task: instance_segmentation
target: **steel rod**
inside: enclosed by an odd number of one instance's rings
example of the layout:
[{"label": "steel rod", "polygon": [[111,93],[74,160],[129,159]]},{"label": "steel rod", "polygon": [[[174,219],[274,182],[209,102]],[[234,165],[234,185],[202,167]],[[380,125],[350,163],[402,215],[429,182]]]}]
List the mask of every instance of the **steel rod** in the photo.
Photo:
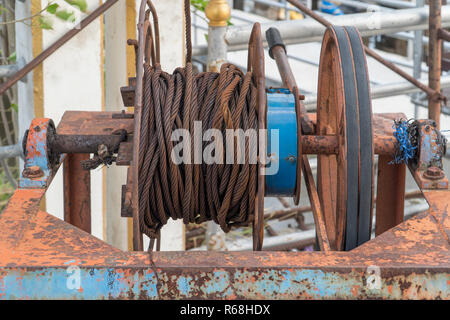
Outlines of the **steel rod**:
[{"label": "steel rod", "polygon": [[[371,95],[372,99],[376,99],[399,95],[412,93],[417,92],[420,90],[412,84],[406,81],[401,82],[384,84],[375,86],[371,88]],[[313,94],[307,95],[304,102],[306,106],[308,111],[314,110],[317,102],[317,94]],[[450,76],[446,76],[441,78],[441,87],[444,88],[450,87]]]},{"label": "steel rod", "polygon": [[440,118],[441,100],[444,100],[445,98],[440,97],[440,79],[441,71],[442,39],[438,37],[438,32],[441,27],[441,0],[430,1],[429,12],[429,51],[428,55],[429,73],[428,72],[429,80],[429,87],[437,93],[434,95],[428,95],[428,118],[434,120],[438,129],[440,128]]},{"label": "steel rod", "polygon": [[13,75],[17,72],[19,68],[17,64],[11,64],[9,65],[1,65],[0,68],[0,77],[9,77]]},{"label": "steel rod", "polygon": [[18,143],[18,144],[6,146],[0,146],[0,160],[17,157],[23,157],[23,154],[22,147],[21,143]]},{"label": "steel rod", "polygon": [[413,8],[414,6],[414,4],[409,2],[394,0],[362,0],[363,2],[380,5],[383,6],[392,8],[401,9]]}]

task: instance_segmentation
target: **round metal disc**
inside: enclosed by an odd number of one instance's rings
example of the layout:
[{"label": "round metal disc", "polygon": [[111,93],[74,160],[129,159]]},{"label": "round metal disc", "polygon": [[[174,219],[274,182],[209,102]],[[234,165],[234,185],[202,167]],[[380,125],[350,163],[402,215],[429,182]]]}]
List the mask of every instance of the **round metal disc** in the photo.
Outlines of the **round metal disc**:
[{"label": "round metal disc", "polygon": [[369,80],[366,60],[362,41],[360,35],[355,27],[345,27],[351,46],[354,63],[354,69],[357,83],[359,120],[360,130],[360,179],[358,223],[358,231],[357,244],[358,246],[369,240],[371,235],[371,226],[373,207],[374,161],[372,118],[372,111],[370,95]]},{"label": "round metal disc", "polygon": [[[373,160],[373,147],[371,130],[371,111],[367,72],[364,51],[356,30],[335,26],[327,29],[323,39],[319,70],[318,100],[317,107],[317,135],[338,135],[339,146],[337,155],[318,155],[318,166],[317,177],[318,191],[324,215],[327,233],[331,248],[335,250],[351,250],[359,244],[358,231],[360,227],[359,222],[361,218],[371,212],[372,204]],[[365,231],[361,233],[361,239],[366,238]],[[360,103],[362,107],[362,116],[360,116]],[[361,167],[361,155],[364,163]],[[360,218],[360,209],[362,213]]]},{"label": "round metal disc", "polygon": [[303,157],[302,156],[302,145],[301,147],[302,131],[301,123],[302,118],[300,108],[300,101],[298,89],[296,86],[293,93],[295,98],[295,106],[297,125],[297,149],[296,176],[296,180],[293,200],[295,205],[298,205],[300,201],[301,187],[302,161]]}]

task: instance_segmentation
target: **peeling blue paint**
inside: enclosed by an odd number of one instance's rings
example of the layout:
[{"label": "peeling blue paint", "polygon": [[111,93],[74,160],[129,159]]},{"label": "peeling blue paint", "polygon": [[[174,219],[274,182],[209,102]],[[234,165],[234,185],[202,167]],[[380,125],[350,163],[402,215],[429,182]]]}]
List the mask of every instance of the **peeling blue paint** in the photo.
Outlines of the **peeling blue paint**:
[{"label": "peeling blue paint", "polygon": [[391,299],[410,298],[434,298],[450,299],[448,271],[432,274],[428,272],[410,274],[406,276],[399,275],[381,279],[381,289],[372,290],[365,287],[365,271],[351,271],[342,273],[315,269],[281,269],[259,268],[253,271],[243,268],[230,271],[213,269],[181,275],[177,272],[162,271],[157,274],[160,282],[158,293],[156,275],[148,268],[80,268],[80,288],[70,289],[67,284],[69,277],[75,273],[68,273],[66,267],[28,270],[17,268],[0,268],[0,299],[94,299],[115,298],[130,299],[147,298],[151,299],[164,298],[256,298],[276,299],[281,298],[340,298],[344,299],[365,298],[387,298]]}]

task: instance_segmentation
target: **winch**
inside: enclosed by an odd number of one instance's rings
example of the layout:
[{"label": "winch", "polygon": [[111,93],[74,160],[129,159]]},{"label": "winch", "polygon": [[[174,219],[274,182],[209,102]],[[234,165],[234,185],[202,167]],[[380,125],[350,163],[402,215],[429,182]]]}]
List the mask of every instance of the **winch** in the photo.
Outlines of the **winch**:
[{"label": "winch", "polygon": [[[207,298],[207,290],[197,289],[183,293],[170,291],[170,276],[195,283],[202,281],[197,274],[206,265],[205,277],[215,284],[222,278],[227,288],[214,290],[213,297],[230,289],[226,297],[258,297],[257,293],[244,294],[238,287],[252,276],[268,281],[270,272],[300,281],[305,278],[323,288],[334,288],[342,280],[351,291],[353,278],[368,278],[365,267],[375,265],[383,270],[395,260],[400,268],[381,275],[390,279],[405,277],[415,285],[427,277],[428,267],[442,262],[448,264],[448,218],[446,212],[449,201],[448,180],[443,171],[442,163],[446,142],[433,120],[406,121],[406,115],[399,113],[372,114],[369,78],[364,45],[358,30],[348,26],[328,26],[323,36],[319,70],[316,112],[306,112],[304,100],[288,62],[285,46],[277,28],[265,30],[270,56],[276,61],[283,84],[283,88],[266,88],[265,82],[263,37],[260,24],[254,24],[248,47],[248,66],[246,74],[231,64],[224,64],[219,72],[194,73],[191,58],[189,4],[186,8],[187,63],[170,74],[161,69],[159,62],[159,22],[152,2],[143,0],[139,14],[138,39],[128,41],[136,50],[136,75],[121,91],[125,107],[134,107],[134,111],[112,112],[67,111],[56,127],[51,119],[34,119],[24,139],[25,164],[16,193],[0,218],[1,227],[12,223],[19,233],[30,227],[27,216],[18,211],[29,211],[35,224],[44,224],[43,237],[28,236],[43,245],[30,249],[39,265],[44,254],[49,258],[45,267],[50,269],[75,256],[88,282],[92,283],[109,272],[116,275],[119,268],[134,270],[124,278],[130,279],[140,270],[145,272],[120,292],[130,291],[150,297],[190,296],[194,293]],[[293,197],[295,205],[300,199],[302,177],[305,183],[314,217],[319,252],[274,253],[242,252],[238,253],[198,252],[171,253],[155,252],[149,259],[143,248],[143,233],[158,240],[160,228],[170,219],[182,219],[187,224],[213,220],[225,230],[245,225],[253,226],[253,251],[262,251],[264,230],[264,197]],[[42,213],[38,208],[39,201],[62,163],[71,203],[65,206],[65,220],[74,226],[86,230],[86,220],[91,217],[80,212],[89,200],[89,187],[85,182],[90,170],[101,165],[128,166],[127,182],[122,187],[122,217],[133,217],[133,254],[114,250],[105,253],[106,246],[75,228]],[[430,205],[430,211],[403,223],[406,166],[408,167]],[[241,130],[244,149],[241,163],[215,163],[195,162],[196,149],[188,152],[186,148],[194,145],[195,129],[200,130],[200,153],[204,156],[209,144],[216,146],[211,155],[223,160],[239,142],[237,130]],[[20,253],[13,254],[12,261],[27,263],[25,246]],[[313,175],[308,156],[317,156],[317,177]],[[173,156],[178,144],[183,147],[178,159],[189,160],[176,163]],[[441,281],[448,271],[435,269],[435,281]],[[355,289],[358,294],[380,296],[376,291]],[[44,225],[68,230],[57,236]],[[406,271],[417,267],[417,282]],[[230,160],[238,160],[237,147],[233,149]],[[226,130],[233,130],[231,140],[227,140]],[[59,277],[62,271],[55,267],[52,272]],[[377,237],[371,239],[374,222]],[[299,289],[295,286],[293,295],[301,296]],[[210,130],[215,138],[204,139]],[[172,133],[181,129],[182,138]],[[224,133],[223,142],[216,137]],[[149,288],[142,284],[150,280]],[[256,154],[256,162],[249,161]]]}]

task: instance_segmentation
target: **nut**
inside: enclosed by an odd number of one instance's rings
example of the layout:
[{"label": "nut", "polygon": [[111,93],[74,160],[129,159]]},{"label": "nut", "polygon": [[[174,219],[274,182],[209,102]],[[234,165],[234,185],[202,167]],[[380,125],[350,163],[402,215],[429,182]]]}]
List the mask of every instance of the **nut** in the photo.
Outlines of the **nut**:
[{"label": "nut", "polygon": [[424,173],[423,176],[428,179],[433,180],[438,180],[443,178],[444,177],[444,173],[442,169],[438,168],[439,167],[431,166],[433,167],[429,167]]},{"label": "nut", "polygon": [[26,168],[22,171],[23,177],[32,179],[41,177],[45,174],[44,173],[39,166],[31,166]]}]

